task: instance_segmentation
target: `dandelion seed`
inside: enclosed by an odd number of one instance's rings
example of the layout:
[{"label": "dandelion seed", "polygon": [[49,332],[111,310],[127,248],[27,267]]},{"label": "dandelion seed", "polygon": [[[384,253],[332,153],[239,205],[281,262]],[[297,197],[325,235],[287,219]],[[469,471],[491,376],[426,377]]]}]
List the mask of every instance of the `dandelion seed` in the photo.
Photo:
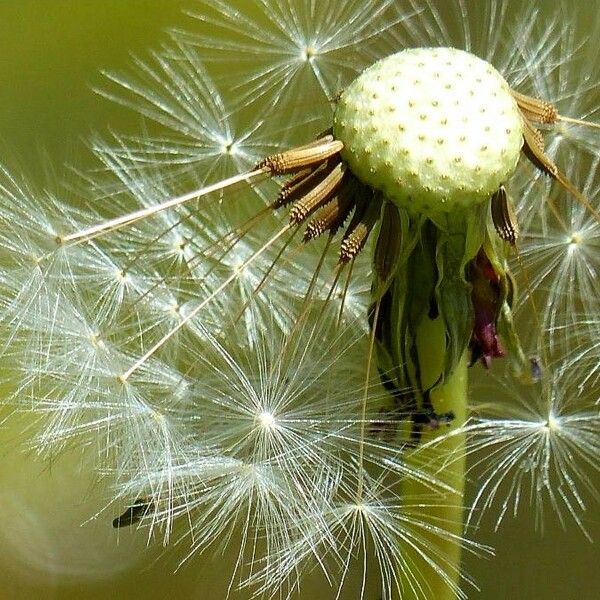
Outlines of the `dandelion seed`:
[{"label": "dandelion seed", "polygon": [[[353,0],[342,5],[330,2],[312,3],[276,4],[259,0],[235,7],[220,0],[208,0],[190,13],[200,27],[209,29],[200,36],[183,31],[176,31],[176,38],[201,46],[204,61],[230,62],[233,92],[245,102],[266,101],[271,107],[280,102],[292,106],[289,100],[299,95],[314,99],[321,109],[340,89],[339,82],[348,80],[347,70],[354,72],[372,62],[371,45],[404,21],[411,19],[419,10],[404,7],[402,11],[394,11],[394,3],[388,0],[375,4]],[[344,55],[351,47],[353,54],[352,64],[348,64]]]},{"label": "dandelion seed", "polygon": [[108,85],[98,90],[101,95],[142,115],[151,129],[143,136],[114,136],[112,143],[97,139],[93,147],[100,158],[107,152],[109,160],[121,159],[119,168],[126,169],[129,163],[139,177],[144,169],[173,181],[185,177],[189,184],[203,185],[245,170],[261,157],[277,148],[281,142],[272,137],[266,138],[260,135],[265,123],[259,119],[250,125],[242,128],[235,116],[239,103],[228,109],[218,90],[196,52],[184,43],[177,43],[172,47],[166,47],[159,53],[152,53],[150,62],[135,59],[135,70],[133,75],[105,73]]},{"label": "dandelion seed", "polygon": [[548,152],[554,156],[563,151],[586,150],[596,155],[598,151],[598,136],[593,124],[598,121],[598,107],[594,97],[593,90],[598,79],[598,64],[595,56],[590,51],[585,39],[594,37],[598,34],[587,25],[584,29],[579,22],[571,23],[561,22],[559,14],[554,19],[558,21],[554,26],[558,31],[554,42],[546,51],[545,61],[536,60],[528,46],[524,46],[523,50],[528,67],[528,77],[524,83],[529,93],[547,100],[554,105],[561,116],[553,134],[549,137]]},{"label": "dandelion seed", "polygon": [[[548,336],[550,349],[566,341],[571,344],[577,344],[574,334],[586,336],[578,315],[595,315],[599,308],[600,289],[598,285],[600,266],[600,225],[587,209],[569,198],[556,198],[550,195],[544,208],[522,233],[520,248],[520,259],[526,272],[530,274],[530,285],[544,301],[539,303],[541,325],[551,332]],[[594,159],[585,174],[578,174],[575,158],[571,157],[572,180],[581,181],[581,188],[588,198],[598,198],[597,176],[599,160]],[[526,298],[518,302],[524,310],[527,303]],[[568,334],[560,332],[564,328],[570,329]]]},{"label": "dandelion seed", "polygon": [[[594,481],[600,458],[598,400],[596,390],[588,386],[582,388],[563,374],[559,362],[553,374],[548,372],[540,384],[533,386],[522,386],[509,375],[480,387],[479,399],[473,408],[475,416],[473,424],[467,427],[470,438],[469,451],[472,455],[471,477],[477,481],[475,500],[469,514],[469,519],[477,523],[487,511],[497,510],[496,525],[497,529],[507,514],[515,515],[528,504],[535,512],[537,528],[542,528],[544,516],[549,506],[565,528],[569,517],[587,535],[585,524],[586,498],[598,500],[598,493]],[[505,396],[506,400],[490,401],[491,396]]]},{"label": "dandelion seed", "polygon": [[[247,568],[252,582],[255,562],[272,586],[276,574],[293,558],[287,553],[299,544],[298,535],[306,542],[309,530],[317,525],[322,508],[331,504],[334,488],[350,494],[355,486],[356,463],[360,456],[371,468],[382,469],[389,478],[410,478],[422,482],[432,495],[447,491],[442,481],[417,466],[404,462],[399,447],[376,439],[364,440],[361,436],[360,409],[364,379],[363,365],[352,357],[359,356],[366,337],[354,327],[338,330],[335,310],[328,320],[305,319],[308,324],[286,336],[274,336],[274,328],[251,349],[229,343],[230,350],[217,340],[205,335],[203,346],[190,356],[194,368],[188,372],[188,378],[197,382],[182,395],[177,407],[170,401],[153,406],[162,414],[167,414],[173,423],[187,424],[187,432],[180,431],[180,444],[170,463],[160,464],[146,448],[143,471],[134,478],[126,478],[122,493],[150,494],[155,508],[151,515],[154,528],[165,524],[169,533],[171,520],[187,515],[191,525],[192,552],[201,551],[230,538],[232,530],[238,531],[242,540],[236,569],[240,574]],[[369,391],[370,405],[379,406],[387,396],[375,388]],[[380,556],[382,567],[397,558]],[[302,555],[291,571],[296,571],[307,556]],[[259,555],[255,555],[264,542],[268,547]],[[440,523],[438,534],[443,537],[444,523]],[[164,449],[157,447],[158,458],[164,455]],[[333,382],[344,380],[343,390]],[[327,357],[316,361],[315,353]],[[368,417],[369,426],[377,417]],[[398,414],[399,422],[407,416]]]},{"label": "dandelion seed", "polygon": [[[561,364],[560,375],[567,380],[574,389],[596,389],[600,380],[600,320],[595,314],[579,317],[579,319],[550,331],[549,334],[554,334],[564,339],[565,356]],[[588,334],[582,336],[582,331]]]},{"label": "dandelion seed", "polygon": [[[251,581],[263,582],[260,591],[268,593],[286,583],[293,591],[299,574],[319,566],[324,572],[331,585],[338,588],[338,598],[343,590],[352,567],[362,572],[362,586],[358,595],[364,597],[369,575],[378,574],[381,581],[381,598],[409,595],[416,598],[431,598],[437,588],[436,576],[460,598],[466,598],[466,593],[459,588],[454,581],[456,567],[447,561],[446,555],[440,547],[445,543],[462,546],[467,550],[478,555],[489,551],[483,546],[469,543],[447,531],[445,522],[432,523],[429,516],[424,516],[428,510],[437,506],[431,498],[412,499],[408,502],[397,495],[382,482],[369,480],[362,502],[345,501],[343,488],[324,507],[317,507],[318,511],[308,523],[299,523],[300,534],[281,555],[276,557],[275,567],[267,572],[259,571]],[[331,563],[338,565],[335,570],[339,574],[338,579],[333,579]],[[473,583],[465,577],[465,583]]]}]

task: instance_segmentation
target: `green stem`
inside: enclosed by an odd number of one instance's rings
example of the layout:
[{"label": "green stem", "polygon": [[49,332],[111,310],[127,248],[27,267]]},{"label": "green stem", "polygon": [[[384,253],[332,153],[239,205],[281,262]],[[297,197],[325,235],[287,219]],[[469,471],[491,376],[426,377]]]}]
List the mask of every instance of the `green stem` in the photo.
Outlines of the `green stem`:
[{"label": "green stem", "polygon": [[[467,414],[467,357],[466,351],[451,374],[446,377],[444,384],[434,390],[431,397],[434,410],[438,415],[452,411],[454,418],[449,426],[441,425],[440,429],[424,432],[420,446],[406,456],[407,462],[431,475],[454,490],[434,499],[429,506],[422,508],[420,517],[434,526],[440,527],[459,539],[463,533],[463,499],[466,457],[464,434],[446,435],[451,431],[464,425]],[[421,535],[427,548],[435,548],[444,558],[440,565],[447,579],[440,576],[414,549],[406,548],[405,556],[420,573],[420,579],[428,585],[427,597],[438,600],[450,600],[456,598],[456,592],[449,583],[459,584],[461,549],[456,540],[442,538],[438,535],[422,530]],[[434,320],[424,319],[417,331],[417,347],[422,378],[424,386],[433,385],[443,370],[445,355],[445,331],[442,318]],[[431,492],[423,484],[413,479],[407,479],[402,485],[402,493],[408,504],[414,499],[415,503]],[[415,594],[406,584],[402,600],[422,599],[422,594]],[[437,444],[427,444],[437,438],[443,438]]]}]

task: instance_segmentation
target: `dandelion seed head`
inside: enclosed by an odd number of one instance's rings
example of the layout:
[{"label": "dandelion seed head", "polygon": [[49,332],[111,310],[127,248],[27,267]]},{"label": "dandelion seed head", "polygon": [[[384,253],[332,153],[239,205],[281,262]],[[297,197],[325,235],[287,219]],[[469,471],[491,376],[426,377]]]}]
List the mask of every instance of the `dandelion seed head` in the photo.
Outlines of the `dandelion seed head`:
[{"label": "dandelion seed head", "polygon": [[[116,476],[119,499],[146,498],[148,510],[141,520],[170,541],[175,519],[186,523],[190,554],[229,546],[238,552],[234,575],[260,592],[281,595],[285,583],[295,589],[300,575],[317,567],[341,590],[358,555],[362,568],[379,572],[383,598],[397,593],[429,598],[429,581],[410,558],[414,553],[459,596],[457,570],[443,546],[470,546],[446,521],[432,519],[428,509],[443,508],[453,491],[421,463],[404,436],[415,412],[397,405],[366,365],[373,267],[363,247],[382,212],[379,197],[359,187],[375,211],[353,202],[321,239],[298,241],[299,217],[292,224],[269,209],[281,182],[237,179],[234,190],[215,189],[201,198],[188,190],[252,168],[260,158],[289,146],[290,140],[330,127],[337,94],[367,65],[405,46],[460,48],[495,66],[514,91],[529,92],[569,67],[575,47],[556,42],[569,30],[555,19],[540,37],[538,7],[529,4],[511,21],[505,3],[490,3],[484,18],[461,2],[321,2],[275,3],[256,0],[237,8],[221,0],[206,0],[196,6],[197,25],[214,29],[207,35],[173,31],[171,43],[145,60],[136,59],[132,75],[109,74],[102,94],[145,117],[143,135],[115,135],[93,143],[102,171],[84,179],[95,193],[86,210],[72,209],[67,200],[27,190],[3,172],[0,194],[0,255],[9,267],[1,274],[3,325],[10,329],[21,377],[10,402],[42,415],[42,431],[33,445],[53,452],[79,442],[98,444],[100,472]],[[542,390],[506,384],[510,403],[489,407],[498,387],[474,402],[473,422],[447,436],[470,434],[471,471],[480,482],[470,520],[499,501],[500,516],[519,507],[527,495],[541,515],[545,502],[583,527],[584,493],[595,494],[592,474],[599,463],[597,401],[582,401],[582,365],[597,364],[598,347],[586,348],[580,336],[577,386],[573,357],[539,379]],[[523,217],[522,263],[534,274],[531,289],[548,294],[541,303],[543,328],[553,334],[593,313],[597,289],[596,225],[579,203],[557,201],[549,183],[527,172],[510,183]],[[591,135],[571,135],[575,124],[559,121],[546,148],[552,157],[571,149],[574,164],[582,148],[591,148]],[[564,80],[551,97],[565,114],[595,115],[569,94]],[[407,169],[406,179],[415,178],[451,146],[442,135],[430,141],[438,153]],[[573,168],[569,173],[591,199],[596,195],[595,166],[587,180]],[[404,497],[398,490],[406,480],[419,482],[430,494],[427,498]],[[329,248],[334,232],[346,228],[344,254],[333,256]],[[229,76],[217,84],[211,68],[228,53]],[[589,97],[594,70],[576,90]],[[297,215],[313,210],[306,200],[295,205]],[[487,139],[476,147],[483,154],[495,149]],[[428,123],[415,104],[414,123]],[[418,183],[429,194],[437,181]],[[494,190],[481,187],[474,193],[488,197]],[[449,32],[453,20],[460,24],[458,36]],[[540,210],[539,191],[551,209]],[[543,145],[534,129],[529,142]],[[444,99],[429,98],[432,110]],[[338,161],[339,147],[326,161]],[[413,236],[419,248],[427,236]],[[160,209],[166,198],[180,200]],[[389,169],[396,157],[377,166]],[[467,169],[463,154],[456,168]],[[94,228],[104,218],[113,225]],[[512,131],[521,145],[523,131]],[[131,221],[114,222],[129,213]]]},{"label": "dandelion seed head", "polygon": [[[504,79],[489,64],[468,53],[449,48],[405,50],[380,60],[362,73],[342,94],[334,118],[334,133],[345,145],[342,155],[360,180],[382,191],[401,207],[420,213],[430,209],[433,213],[455,211],[487,199],[514,172],[522,144],[522,119],[516,103]],[[413,181],[409,176],[411,172],[419,174]],[[407,93],[408,85],[415,86]],[[460,155],[460,164],[455,160]]]}]

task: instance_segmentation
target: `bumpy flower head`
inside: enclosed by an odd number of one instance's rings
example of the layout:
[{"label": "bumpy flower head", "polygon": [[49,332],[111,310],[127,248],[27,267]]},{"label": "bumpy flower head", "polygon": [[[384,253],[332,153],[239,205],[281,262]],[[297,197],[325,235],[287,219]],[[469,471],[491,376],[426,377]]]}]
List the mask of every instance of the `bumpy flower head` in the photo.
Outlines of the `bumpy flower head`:
[{"label": "bumpy flower head", "polygon": [[399,206],[415,213],[434,215],[478,204],[489,198],[510,176],[516,167],[522,144],[522,123],[517,104],[506,81],[490,64],[466,52],[450,48],[406,50],[381,60],[363,72],[341,95],[334,116],[334,135],[344,143],[342,155],[355,175],[365,183],[383,192]]}]

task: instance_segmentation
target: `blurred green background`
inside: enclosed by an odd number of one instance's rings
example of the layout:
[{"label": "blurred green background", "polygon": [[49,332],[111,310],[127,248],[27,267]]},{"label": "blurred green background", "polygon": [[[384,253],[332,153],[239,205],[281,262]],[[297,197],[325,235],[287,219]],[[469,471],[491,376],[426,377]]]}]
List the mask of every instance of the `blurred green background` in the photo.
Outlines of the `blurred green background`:
[{"label": "blurred green background", "polygon": [[[64,163],[86,166],[82,140],[94,131],[105,131],[109,127],[117,131],[131,124],[131,113],[95,95],[91,88],[101,80],[100,69],[118,70],[130,64],[130,54],[140,54],[161,44],[166,27],[190,23],[180,10],[191,3],[178,0],[0,0],[0,160],[42,185],[49,165],[60,179]],[[224,590],[216,591],[209,582],[225,571],[222,557],[201,563],[193,561],[174,575],[178,560],[177,551],[161,556],[160,539],[146,549],[145,532],[114,531],[110,525],[112,515],[102,515],[92,523],[85,522],[103,507],[109,490],[89,476],[90,457],[84,452],[58,458],[50,465],[20,451],[27,422],[10,420],[0,432],[0,598],[144,598],[223,598]],[[507,518],[498,533],[493,532],[492,514],[484,521],[478,539],[495,547],[496,559],[478,560],[467,557],[467,569],[480,586],[482,592],[468,591],[473,598],[522,600],[540,598],[591,600],[600,597],[600,575],[597,567],[600,557],[597,546],[588,542],[571,522],[564,533],[549,510],[543,536],[534,533],[530,515],[524,512],[516,519]],[[598,513],[587,515],[586,522],[594,538],[600,540]],[[305,598],[321,597],[307,586]]]}]

